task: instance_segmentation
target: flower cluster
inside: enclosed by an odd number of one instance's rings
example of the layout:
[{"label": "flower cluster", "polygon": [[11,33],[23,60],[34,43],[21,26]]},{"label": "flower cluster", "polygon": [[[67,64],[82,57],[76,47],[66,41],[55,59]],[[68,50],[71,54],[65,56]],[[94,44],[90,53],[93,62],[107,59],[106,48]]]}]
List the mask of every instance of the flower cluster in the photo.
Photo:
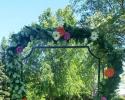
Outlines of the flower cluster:
[{"label": "flower cluster", "polygon": [[104,70],[104,75],[109,78],[113,77],[115,73],[115,72],[113,68],[108,68]]},{"label": "flower cluster", "polygon": [[60,26],[55,29],[57,30],[53,32],[52,37],[55,38],[53,39],[57,41],[58,40],[62,37],[65,39],[63,40],[69,40],[70,38],[70,33],[66,32],[63,26],[62,27],[62,23]]}]

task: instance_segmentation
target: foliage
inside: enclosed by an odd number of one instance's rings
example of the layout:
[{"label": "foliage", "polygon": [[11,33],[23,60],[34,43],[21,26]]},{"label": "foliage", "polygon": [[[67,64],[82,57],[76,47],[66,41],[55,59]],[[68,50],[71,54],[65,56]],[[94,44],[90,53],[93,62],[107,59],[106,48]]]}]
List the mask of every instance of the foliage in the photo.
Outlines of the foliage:
[{"label": "foliage", "polygon": [[[124,2],[125,4],[124,0],[111,0],[113,1],[107,0],[97,0],[99,1],[92,0],[88,0],[84,1],[80,0],[72,0],[73,2],[73,6],[76,5],[76,6],[80,4],[81,5],[77,8],[74,7],[75,10],[79,12],[78,13],[82,15],[81,17],[81,21],[80,21],[83,26],[87,25],[89,27],[95,32],[99,34],[99,38],[98,39],[96,44],[95,42],[95,47],[92,48],[95,50],[95,54],[99,54],[102,61],[103,68],[108,67],[113,67],[116,71],[116,73],[114,77],[108,79],[106,78],[103,79],[101,84],[101,95],[104,96],[108,97],[109,100],[116,94],[114,94],[116,89],[118,89],[118,85],[120,81],[120,77],[119,76],[122,72],[122,63],[124,55],[124,51],[120,48],[123,48],[124,42],[124,23],[125,25],[124,18]],[[103,69],[102,70],[103,72]]]},{"label": "foliage", "polygon": [[[116,48],[123,46],[122,45],[121,43],[122,43],[120,38],[118,38],[119,34],[125,34],[121,32],[123,31],[122,30],[118,31],[118,27],[117,27],[120,22],[117,20],[119,20],[121,16],[114,15],[114,16],[110,14],[105,17],[104,19],[104,16],[100,13],[98,13],[94,15],[88,18],[91,18],[87,20],[90,20],[90,27],[91,25],[93,26],[97,26],[92,28],[95,30],[93,31],[98,32],[99,36],[100,36],[100,40],[98,40],[98,44],[100,44],[99,48],[98,46],[98,51],[100,51],[100,53],[106,54],[104,55],[108,57],[103,58],[105,57],[102,58],[108,60],[105,62],[108,66],[112,66],[116,71],[116,75],[111,79],[105,79],[105,83],[103,85],[102,92],[103,90],[102,95],[106,95],[110,100],[110,97],[112,96],[116,89],[118,89],[118,85],[120,80],[119,74],[120,75],[123,70],[122,71],[122,67],[123,51],[122,51]],[[110,96],[109,94],[110,92],[111,94]],[[103,38],[103,43],[102,41]],[[121,29],[120,27],[119,29]]]},{"label": "foliage", "polygon": [[[25,63],[24,67],[26,67],[25,74],[29,73],[28,74],[28,76],[25,76],[25,77],[27,81],[28,93],[29,98],[32,92],[30,91],[33,91],[33,96],[32,94],[31,98],[36,98],[38,95],[39,99],[42,95],[50,98],[55,97],[55,98],[60,96],[65,95],[63,98],[67,96],[71,96],[85,94],[90,96],[93,91],[93,77],[96,77],[93,75],[96,75],[94,66],[92,67],[90,67],[92,63],[88,65],[87,61],[83,60],[86,59],[90,59],[89,55],[87,55],[87,50],[81,49],[76,50],[74,49],[46,49],[42,52],[44,52],[44,55],[40,53],[40,52],[36,50],[28,59],[27,63]],[[71,43],[73,45],[74,42],[72,41],[67,44]],[[75,54],[74,56],[74,52],[78,52]],[[37,53],[40,56],[36,56]],[[51,45],[54,45],[52,42]],[[82,57],[79,55],[83,55]],[[36,62],[34,62],[34,58]],[[29,75],[31,76],[33,77],[29,77]],[[70,56],[71,58],[68,57]]]},{"label": "foliage", "polygon": [[125,1],[123,0],[70,0],[72,5],[74,9],[77,13],[78,14],[80,14],[81,20],[82,18],[84,22],[86,19],[86,17],[90,16],[94,14],[98,11],[103,13],[105,15],[113,13],[111,14],[117,14],[124,13],[125,9],[124,8]]},{"label": "foliage", "polygon": [[42,28],[56,28],[61,20],[62,20],[66,23],[71,26],[75,26],[76,24],[76,20],[74,14],[73,16],[73,11],[71,7],[72,6],[66,6],[65,9],[58,9],[56,13],[54,14],[53,15],[50,8],[49,8],[42,13],[39,17],[39,23]]}]

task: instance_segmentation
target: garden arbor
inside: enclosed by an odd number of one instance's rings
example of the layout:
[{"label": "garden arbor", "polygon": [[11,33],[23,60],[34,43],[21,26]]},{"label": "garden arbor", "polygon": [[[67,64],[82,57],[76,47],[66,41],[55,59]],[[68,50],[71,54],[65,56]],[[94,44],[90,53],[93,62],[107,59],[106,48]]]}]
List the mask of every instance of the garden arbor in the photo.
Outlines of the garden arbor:
[{"label": "garden arbor", "polygon": [[[66,25],[62,26],[60,26],[54,29],[43,29],[39,27],[35,27],[35,28],[29,26],[25,26],[18,34],[12,34],[11,38],[10,39],[10,43],[8,48],[6,51],[5,62],[7,75],[10,79],[10,98],[13,100],[19,99],[26,95],[25,84],[24,80],[23,79],[23,66],[22,61],[28,58],[33,52],[36,49],[45,48],[43,49],[50,48],[48,49],[54,48],[52,49],[61,48],[87,48],[89,52],[94,58],[98,60],[98,95],[99,97],[100,75],[100,59],[98,56],[94,55],[89,46],[87,46],[87,44],[92,43],[90,42],[96,41],[98,40],[98,36],[96,33],[92,33],[88,30],[90,29],[85,29],[77,27],[73,27]],[[68,43],[71,39],[75,40],[76,42],[80,42],[82,43],[83,41],[86,42],[86,45],[78,45],[73,46],[69,45],[50,46],[46,44],[49,42],[54,41],[55,45],[58,42],[62,42],[64,41]],[[39,40],[43,42],[43,44],[32,47],[32,48],[28,55],[25,56],[25,57],[20,54],[22,53],[24,48],[27,47],[28,43],[34,40]]]}]

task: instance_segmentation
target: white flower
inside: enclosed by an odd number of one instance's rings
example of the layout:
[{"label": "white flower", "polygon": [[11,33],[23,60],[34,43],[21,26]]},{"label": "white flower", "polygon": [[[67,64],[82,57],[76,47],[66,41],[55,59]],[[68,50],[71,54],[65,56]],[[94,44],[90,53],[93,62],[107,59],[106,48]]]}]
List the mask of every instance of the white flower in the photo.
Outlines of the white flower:
[{"label": "white flower", "polygon": [[52,37],[55,39],[53,40],[57,40],[56,41],[60,39],[60,33],[56,31],[54,33],[53,31]]},{"label": "white flower", "polygon": [[93,32],[90,38],[92,38],[90,39],[94,41],[97,40],[98,36],[98,34],[94,32]]}]

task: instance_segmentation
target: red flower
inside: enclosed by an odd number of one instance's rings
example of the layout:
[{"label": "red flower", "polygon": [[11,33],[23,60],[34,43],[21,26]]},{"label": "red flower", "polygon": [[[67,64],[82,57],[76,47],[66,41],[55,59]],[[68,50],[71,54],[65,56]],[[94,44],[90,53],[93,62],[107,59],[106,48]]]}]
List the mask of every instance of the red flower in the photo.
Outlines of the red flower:
[{"label": "red flower", "polygon": [[17,54],[18,53],[21,53],[23,51],[23,47],[22,46],[18,46],[16,49]]},{"label": "red flower", "polygon": [[110,78],[114,76],[115,72],[113,68],[106,68],[108,69],[104,70],[104,74],[105,76]]},{"label": "red flower", "polygon": [[70,38],[70,33],[66,32],[65,31],[64,38],[65,40],[69,40]]},{"label": "red flower", "polygon": [[23,99],[21,100],[27,100],[26,96],[25,96],[21,98]]},{"label": "red flower", "polygon": [[63,36],[65,33],[64,27],[59,27],[55,30],[60,33],[60,36]]}]

